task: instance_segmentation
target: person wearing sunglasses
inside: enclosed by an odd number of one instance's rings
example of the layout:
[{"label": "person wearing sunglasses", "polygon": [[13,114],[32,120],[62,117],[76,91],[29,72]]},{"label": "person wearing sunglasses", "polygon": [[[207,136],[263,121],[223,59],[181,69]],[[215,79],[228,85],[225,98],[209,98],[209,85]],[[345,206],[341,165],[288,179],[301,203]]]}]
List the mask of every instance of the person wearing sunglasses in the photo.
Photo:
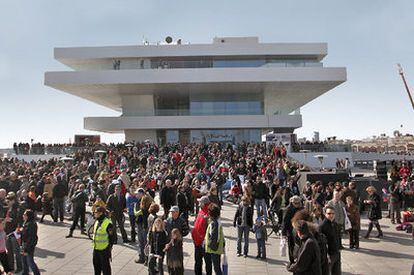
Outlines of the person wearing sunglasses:
[{"label": "person wearing sunglasses", "polygon": [[[339,248],[340,246],[337,229],[338,228],[335,221],[335,209],[330,206],[326,206],[324,209],[325,218],[323,222],[319,225],[319,231],[326,236],[327,241],[328,261],[329,274],[335,275],[337,274],[341,274],[341,256]],[[324,271],[321,273],[326,274]]]}]

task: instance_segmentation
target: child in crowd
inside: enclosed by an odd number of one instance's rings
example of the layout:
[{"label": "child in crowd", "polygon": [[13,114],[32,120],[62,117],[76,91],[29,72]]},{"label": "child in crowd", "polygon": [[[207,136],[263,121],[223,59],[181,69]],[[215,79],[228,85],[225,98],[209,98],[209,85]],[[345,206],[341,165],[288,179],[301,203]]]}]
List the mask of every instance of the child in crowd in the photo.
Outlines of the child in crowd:
[{"label": "child in crowd", "polygon": [[237,203],[236,204],[240,201],[239,200],[241,193],[241,189],[239,185],[240,184],[236,182],[231,188],[229,192],[229,193],[232,197],[233,203]]},{"label": "child in crowd", "polygon": [[106,208],[106,204],[99,195],[97,195],[94,203],[92,206],[92,213],[96,213],[95,212],[98,207],[102,207]]},{"label": "child in crowd", "polygon": [[169,243],[165,246],[164,252],[167,252],[167,261],[168,271],[170,275],[183,275],[184,273],[183,260],[183,246],[182,237],[180,232],[179,229],[175,228],[171,231],[171,239]]},{"label": "child in crowd", "polygon": [[53,221],[52,206],[52,202],[51,198],[49,198],[48,192],[44,192],[42,195],[41,199],[42,209],[42,216],[40,220],[40,223],[43,223],[44,218],[46,215],[50,215],[52,218]]},{"label": "child in crowd", "polygon": [[266,259],[266,248],[267,234],[266,229],[263,222],[261,218],[257,218],[256,221],[255,225],[253,227],[253,231],[255,234],[256,239],[258,248],[258,253],[256,257],[256,258],[260,258],[264,260]]},{"label": "child in crowd", "polygon": [[156,218],[151,229],[149,233],[149,258],[148,269],[150,275],[155,274],[163,274],[163,269],[164,249],[167,243],[167,237],[168,239],[167,233],[165,230],[165,224],[161,218]]},{"label": "child in crowd", "polygon": [[0,261],[3,267],[5,274],[12,274],[11,271],[8,260],[7,252],[6,248],[6,244],[7,234],[5,233],[4,226],[4,220],[2,219],[0,219]]},{"label": "child in crowd", "polygon": [[352,227],[348,231],[350,244],[349,244],[351,249],[359,249],[359,242],[360,220],[360,214],[359,209],[355,204],[353,199],[351,196],[347,196],[346,199],[346,212]]}]

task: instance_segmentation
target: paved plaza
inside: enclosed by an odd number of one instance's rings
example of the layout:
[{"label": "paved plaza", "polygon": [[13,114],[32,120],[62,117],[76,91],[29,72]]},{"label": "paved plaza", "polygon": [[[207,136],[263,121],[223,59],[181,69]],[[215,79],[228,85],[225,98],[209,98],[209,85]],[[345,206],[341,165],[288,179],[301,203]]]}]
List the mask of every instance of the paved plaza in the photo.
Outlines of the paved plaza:
[{"label": "paved plaza", "polygon": [[[367,240],[361,238],[360,251],[344,250],[342,254],[342,266],[343,274],[410,274],[411,267],[414,262],[414,244],[409,235],[403,232],[397,232],[387,219],[382,219],[382,223],[385,237],[381,240],[374,238]],[[75,231],[74,238],[66,239],[65,236],[68,232],[69,222],[65,221],[64,225],[52,225],[52,221],[48,220],[39,225],[39,240],[35,257],[42,274],[93,274],[91,241],[86,236],[80,235],[79,230]],[[236,257],[236,230],[231,226],[236,206],[226,203],[223,208],[222,215],[222,221],[225,227],[226,243],[229,262],[229,274],[289,274],[285,268],[286,258],[279,256],[279,239],[273,235],[269,238],[267,245],[267,261],[256,260],[256,244],[252,233],[250,237],[250,249],[248,258]],[[136,255],[136,244],[115,245],[113,251],[113,259],[112,264],[113,274],[148,274],[147,268],[143,265],[133,262]],[[193,254],[194,250],[190,234],[184,240],[184,263],[187,274],[193,274]],[[367,220],[363,219],[362,224],[363,230],[367,227]],[[349,243],[346,238],[344,244]],[[366,233],[362,230],[361,235]],[[372,235],[376,235],[375,230]],[[123,239],[119,235],[119,240]]]}]

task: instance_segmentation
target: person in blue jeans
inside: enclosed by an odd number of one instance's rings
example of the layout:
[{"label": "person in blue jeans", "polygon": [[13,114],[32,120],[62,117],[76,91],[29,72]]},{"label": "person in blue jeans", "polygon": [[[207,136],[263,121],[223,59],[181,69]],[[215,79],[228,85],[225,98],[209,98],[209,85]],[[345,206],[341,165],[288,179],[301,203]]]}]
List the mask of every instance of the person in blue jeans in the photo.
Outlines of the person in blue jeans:
[{"label": "person in blue jeans", "polygon": [[266,246],[267,234],[266,229],[263,222],[261,218],[257,218],[256,221],[255,225],[253,227],[253,232],[255,233],[255,237],[257,242],[258,252],[256,258],[260,258],[264,260],[266,259]]},{"label": "person in blue jeans", "polygon": [[243,239],[244,243],[244,247],[243,252],[244,257],[248,257],[249,239],[249,233],[253,225],[253,210],[250,201],[247,196],[242,196],[241,201],[236,211],[233,223],[233,226],[236,227],[237,226],[238,237],[237,238],[237,256],[240,257],[241,255],[241,244]]},{"label": "person in blue jeans", "polygon": [[139,200],[134,207],[134,214],[136,221],[137,228],[138,246],[138,256],[135,260],[136,263],[146,263],[145,246],[147,245],[148,223],[149,210],[151,203],[152,205],[153,200],[150,196],[145,194],[145,192],[141,187],[136,191],[138,192],[137,196]]},{"label": "person in blue jeans", "polygon": [[139,201],[138,197],[139,193],[135,191],[134,187],[130,187],[129,191],[126,194],[126,207],[128,211],[128,213],[131,229],[131,242],[135,243],[136,241],[136,225],[134,212],[134,208],[135,204]]},{"label": "person in blue jeans", "polygon": [[40,274],[38,267],[34,260],[34,254],[35,248],[37,244],[38,239],[37,232],[37,225],[35,221],[33,211],[28,209],[24,212],[23,217],[23,227],[21,232],[21,236],[22,246],[21,248],[23,260],[23,275],[29,275],[29,268],[31,269],[34,275]]},{"label": "person in blue jeans", "polygon": [[267,222],[267,207],[266,200],[268,199],[269,195],[269,190],[267,186],[262,180],[260,177],[257,177],[257,180],[253,187],[254,200],[257,213],[257,217],[263,218],[264,221]]}]

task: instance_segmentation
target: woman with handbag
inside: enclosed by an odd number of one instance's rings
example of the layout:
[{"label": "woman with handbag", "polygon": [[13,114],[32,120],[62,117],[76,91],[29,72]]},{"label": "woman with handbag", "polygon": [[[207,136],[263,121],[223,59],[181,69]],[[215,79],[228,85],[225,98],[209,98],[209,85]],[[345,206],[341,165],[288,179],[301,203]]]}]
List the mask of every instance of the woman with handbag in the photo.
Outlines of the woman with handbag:
[{"label": "woman with handbag", "polygon": [[370,220],[368,230],[365,236],[366,239],[368,239],[371,232],[374,226],[374,224],[378,231],[377,239],[383,237],[383,233],[380,226],[379,221],[381,218],[382,220],[381,201],[380,197],[377,193],[375,187],[371,186],[369,186],[366,190],[368,194],[368,199],[364,200],[364,204],[368,205],[371,207],[368,211],[368,219]]}]

